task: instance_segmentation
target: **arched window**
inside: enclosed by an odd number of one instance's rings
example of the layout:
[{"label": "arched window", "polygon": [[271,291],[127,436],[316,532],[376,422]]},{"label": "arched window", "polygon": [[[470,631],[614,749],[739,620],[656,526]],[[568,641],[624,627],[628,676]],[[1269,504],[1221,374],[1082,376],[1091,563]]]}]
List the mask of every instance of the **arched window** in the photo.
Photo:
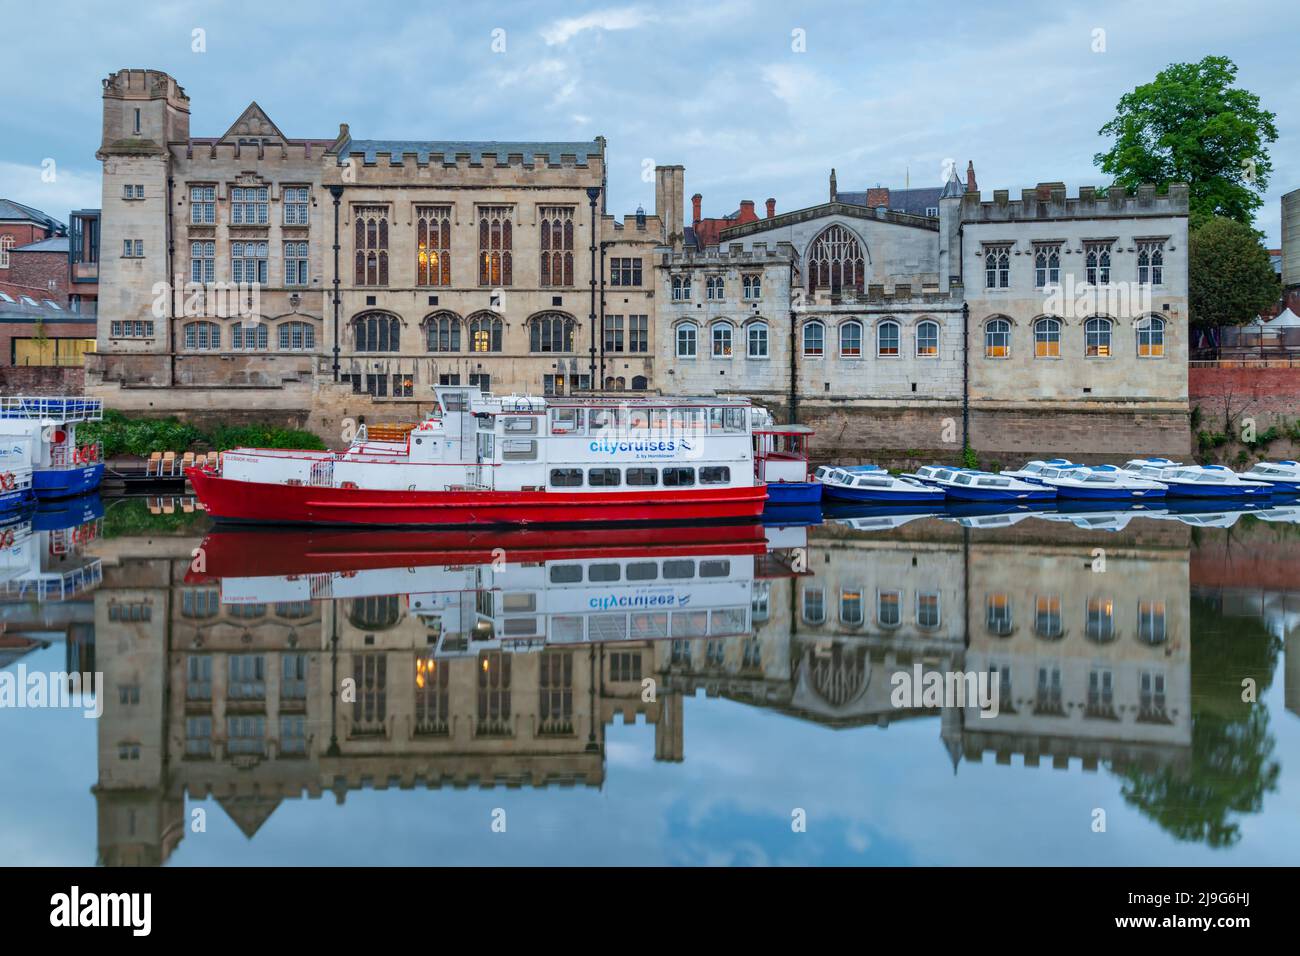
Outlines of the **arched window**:
[{"label": "arched window", "polygon": [[1151,241],[1139,243],[1138,248],[1138,283],[1160,285],[1163,281],[1163,241]]},{"label": "arched window", "polygon": [[265,350],[268,346],[268,333],[266,324],[262,322],[246,326],[242,321],[236,321],[231,327],[231,347],[235,350]]},{"label": "arched window", "polygon": [[503,321],[500,317],[490,313],[478,313],[470,318],[468,324],[468,343],[470,351],[478,353],[493,352],[501,352],[503,348]]},{"label": "arched window", "polygon": [[697,354],[698,342],[698,327],[693,323],[687,322],[678,326],[676,330],[676,355],[680,358],[695,358]]},{"label": "arched window", "polygon": [[985,254],[986,288],[1006,288],[1009,284],[1009,266],[1010,246],[986,246]]},{"label": "arched window", "polygon": [[674,276],[671,281],[672,283],[672,297],[673,301],[686,301],[691,299],[691,278],[688,274],[682,276]]},{"label": "arched window", "polygon": [[195,351],[204,351],[219,350],[221,346],[221,329],[216,323],[200,321],[186,324],[184,328],[185,349]]},{"label": "arched window", "polygon": [[900,327],[898,323],[890,320],[879,323],[877,327],[877,352],[879,357],[896,357],[900,355]]},{"label": "arched window", "polygon": [[1100,318],[1091,318],[1085,322],[1085,356],[1090,357],[1108,357],[1112,355],[1112,336],[1113,324],[1110,319]]},{"label": "arched window", "polygon": [[843,323],[839,329],[839,349],[841,357],[860,357],[862,353],[862,326],[860,322],[854,320]]},{"label": "arched window", "polygon": [[928,320],[918,323],[917,328],[916,353],[918,357],[937,357],[939,353],[939,326],[937,322]]},{"label": "arched window", "polygon": [[1033,630],[1036,635],[1047,640],[1057,640],[1064,635],[1061,611],[1061,599],[1059,595],[1038,595],[1035,601],[1035,614]]},{"label": "arched window", "polygon": [[355,208],[355,285],[388,285],[388,208],[384,206],[367,206]]},{"label": "arched window", "polygon": [[633,376],[631,388],[635,391],[642,391],[648,389],[648,380],[646,376],[641,376]]},{"label": "arched window", "polygon": [[0,236],[0,269],[6,269],[10,268],[10,252],[15,243],[15,238],[11,235]]},{"label": "arched window", "polygon": [[315,350],[315,328],[307,322],[283,322],[278,328],[278,338],[280,351],[298,351]]},{"label": "arched window", "polygon": [[417,230],[416,284],[423,286],[446,286],[451,284],[451,257],[450,252],[451,206],[416,206]]},{"label": "arched window", "polygon": [[541,207],[540,234],[541,257],[540,264],[540,284],[545,287],[572,286],[573,282],[574,257],[573,252],[574,228],[574,207],[546,207]]},{"label": "arched window", "polygon": [[711,353],[714,358],[731,358],[733,353],[733,326],[727,322],[716,322],[711,327]]},{"label": "arched window", "polygon": [[1148,316],[1138,321],[1136,326],[1137,346],[1137,353],[1139,357],[1155,358],[1164,356],[1165,321],[1161,318],[1156,316]]},{"label": "arched window", "polygon": [[724,281],[722,276],[710,276],[706,278],[706,299],[721,301],[724,297]]},{"label": "arched window", "polygon": [[849,229],[837,224],[827,228],[811,244],[808,254],[808,279],[810,292],[823,289],[837,295],[846,289],[862,293],[864,285],[865,262],[861,246],[856,236]]},{"label": "arched window", "polygon": [[752,358],[763,359],[768,358],[769,352],[768,340],[769,336],[768,327],[765,322],[756,321],[749,323],[746,327],[747,357]]},{"label": "arched window", "polygon": [[533,318],[530,323],[530,351],[536,353],[557,352],[573,352],[576,321],[572,317],[561,313],[544,313]]},{"label": "arched window", "polygon": [[1044,288],[1059,283],[1060,275],[1060,245],[1037,245],[1035,249],[1035,283],[1037,287]]},{"label": "arched window", "polygon": [[397,317],[384,313],[364,313],[353,320],[355,352],[395,352],[400,350],[400,321]]},{"label": "arched window", "polygon": [[825,338],[825,327],[820,321],[812,321],[805,325],[803,331],[803,352],[806,357],[820,357],[824,356]]},{"label": "arched window", "polygon": [[626,389],[626,379],[621,376],[617,377],[611,376],[607,376],[605,380],[604,389],[607,391],[622,391]]},{"label": "arched window", "polygon": [[1005,319],[992,319],[985,325],[985,352],[986,358],[1005,358],[1009,356],[1010,348],[1010,322]]},{"label": "arched window", "polygon": [[425,318],[425,327],[428,352],[459,352],[461,347],[461,320],[451,312],[440,312]]},{"label": "arched window", "polygon": [[1045,317],[1037,320],[1034,325],[1035,358],[1060,358],[1061,323],[1058,319],[1051,317]]},{"label": "arched window", "polygon": [[353,599],[350,604],[348,618],[351,625],[362,631],[381,631],[394,627],[402,617],[400,595],[382,595]]}]

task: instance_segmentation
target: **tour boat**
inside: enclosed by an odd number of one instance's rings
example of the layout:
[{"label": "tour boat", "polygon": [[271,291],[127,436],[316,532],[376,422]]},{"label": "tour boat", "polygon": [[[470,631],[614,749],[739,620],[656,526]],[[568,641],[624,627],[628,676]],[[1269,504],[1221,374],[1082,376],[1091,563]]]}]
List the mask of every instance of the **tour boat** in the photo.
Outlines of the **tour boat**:
[{"label": "tour boat", "polygon": [[942,502],[947,494],[943,489],[926,484],[914,477],[890,475],[885,469],[874,465],[853,466],[820,466],[814,475],[822,487],[824,496],[833,499],[847,501],[891,503]]},{"label": "tour boat", "polygon": [[258,523],[391,526],[460,526],[482,524],[674,522],[758,518],[768,492],[754,472],[751,406],[747,400],[718,398],[492,396],[475,389],[437,386],[437,409],[426,421],[378,444],[362,429],[346,452],[329,452],[239,448],[186,472],[198,497],[214,520]]},{"label": "tour boat", "polygon": [[1167,497],[1201,497],[1216,498],[1239,497],[1266,497],[1272,494],[1274,487],[1262,481],[1248,480],[1222,465],[1172,467],[1165,471],[1160,480],[1168,486]]},{"label": "tour boat", "polygon": [[102,420],[103,408],[101,400],[76,397],[32,397],[14,396],[0,398],[0,445],[11,449],[21,446],[32,471],[32,489],[38,498],[59,498],[84,494],[98,487],[104,470],[100,443],[78,444],[76,438],[77,424]]},{"label": "tour boat", "polygon": [[813,430],[803,425],[774,425],[770,414],[764,409],[755,406],[752,410],[754,422],[754,460],[757,478],[767,486],[767,500],[769,505],[807,504],[819,502],[822,496],[822,486],[810,476],[809,453]]},{"label": "tour boat", "polygon": [[1277,462],[1259,462],[1240,476],[1244,479],[1265,482],[1272,486],[1275,492],[1283,494],[1300,493],[1300,464],[1293,460],[1284,460]]},{"label": "tour boat", "polygon": [[1026,502],[1052,500],[1056,497],[1056,491],[1046,486],[1003,476],[995,473],[962,468],[941,468],[927,474],[932,475],[927,479],[921,475],[927,469],[919,469],[916,476],[944,490],[949,498],[965,501],[1006,502]]},{"label": "tour boat", "polygon": [[1064,458],[1054,458],[1047,460],[1032,460],[1026,463],[1022,468],[1013,470],[1004,470],[999,473],[1004,476],[1034,483],[1041,483],[1041,476],[1045,469],[1051,469],[1059,471],[1070,468],[1082,467]]},{"label": "tour boat", "polygon": [[1164,497],[1168,487],[1161,481],[1124,471],[1112,465],[1092,466],[1074,466],[1060,469],[1048,468],[1041,472],[1041,482],[1048,487],[1055,488],[1058,496],[1064,498],[1125,500]]}]

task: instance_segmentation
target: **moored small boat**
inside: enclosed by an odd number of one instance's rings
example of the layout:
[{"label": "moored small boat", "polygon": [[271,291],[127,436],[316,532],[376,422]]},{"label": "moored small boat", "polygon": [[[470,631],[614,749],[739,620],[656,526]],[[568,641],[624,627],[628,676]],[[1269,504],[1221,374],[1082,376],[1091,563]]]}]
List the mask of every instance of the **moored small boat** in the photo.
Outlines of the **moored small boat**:
[{"label": "moored small boat", "polygon": [[1259,462],[1240,476],[1244,479],[1269,483],[1277,493],[1300,493],[1300,463],[1293,460],[1284,460],[1277,462]]},{"label": "moored small boat", "polygon": [[813,430],[804,425],[776,425],[771,423],[771,416],[764,409],[754,408],[754,461],[757,478],[767,486],[768,503],[782,505],[811,504],[822,500],[822,485],[810,476],[809,455]]},{"label": "moored small boat", "polygon": [[1047,460],[1031,460],[1019,469],[1011,470],[1003,470],[999,473],[1004,476],[1034,483],[1041,483],[1042,473],[1047,470],[1053,470],[1058,471],[1081,466],[1064,458],[1054,458]]},{"label": "moored small boat", "polygon": [[[995,473],[962,468],[958,469],[937,469],[929,479],[923,479],[945,490],[949,498],[966,501],[1023,503],[1056,499],[1056,491],[1046,486],[1003,476]],[[917,477],[926,469],[918,469]]]},{"label": "moored small boat", "polygon": [[1222,465],[1206,465],[1202,466],[1185,466],[1166,470],[1159,479],[1168,486],[1167,497],[1202,497],[1206,498],[1267,497],[1273,493],[1273,487],[1265,482],[1246,479]]},{"label": "moored small boat", "polygon": [[893,503],[942,502],[947,494],[943,489],[927,484],[913,477],[891,475],[884,469],[874,465],[854,466],[820,466],[814,476],[822,485],[824,497],[845,501]]},{"label": "moored small boat", "polygon": [[1064,498],[1125,500],[1164,497],[1168,486],[1156,479],[1130,473],[1111,465],[1075,466],[1063,469],[1048,468],[1041,472],[1043,484],[1056,489],[1058,496]]}]

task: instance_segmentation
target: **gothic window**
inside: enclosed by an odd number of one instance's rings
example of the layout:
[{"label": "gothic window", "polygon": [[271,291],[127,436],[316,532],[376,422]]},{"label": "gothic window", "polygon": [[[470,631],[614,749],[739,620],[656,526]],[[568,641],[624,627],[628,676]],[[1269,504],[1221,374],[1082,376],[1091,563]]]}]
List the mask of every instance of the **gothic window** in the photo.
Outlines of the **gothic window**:
[{"label": "gothic window", "polygon": [[1060,253],[1061,247],[1057,245],[1037,245],[1035,249],[1035,283],[1036,287],[1042,288],[1057,284],[1060,280]]},{"label": "gothic window", "polygon": [[843,226],[833,225],[824,230],[811,244],[808,255],[810,293],[822,288],[837,295],[847,289],[861,294],[864,286],[865,262],[859,241],[853,233]]},{"label": "gothic window", "polygon": [[479,286],[502,287],[512,285],[512,208],[507,206],[486,206],[478,208],[479,241]]},{"label": "gothic window", "polygon": [[995,246],[986,246],[984,250],[986,281],[986,288],[1007,288],[1009,284],[1010,245],[997,245]]},{"label": "gothic window", "polygon": [[1061,321],[1052,317],[1045,317],[1037,320],[1034,325],[1035,358],[1060,358]]},{"label": "gothic window", "polygon": [[731,358],[733,351],[733,326],[727,322],[717,322],[711,326],[711,353],[714,358]]},{"label": "gothic window", "polygon": [[417,243],[416,284],[422,286],[446,286],[451,284],[450,232],[451,228],[451,206],[420,206],[416,208],[416,235]]},{"label": "gothic window", "polygon": [[635,391],[645,391],[648,387],[648,379],[644,376],[633,376],[631,388]]},{"label": "gothic window", "polygon": [[576,321],[572,317],[559,313],[544,313],[530,320],[530,351],[535,353],[554,352],[573,352]]},{"label": "gothic window", "polygon": [[939,353],[939,326],[936,322],[927,320],[918,324],[916,333],[917,337],[916,351],[917,357],[936,357]]},{"label": "gothic window", "polygon": [[1143,241],[1138,244],[1138,282],[1144,284],[1159,285],[1163,283],[1163,241]]},{"label": "gothic window", "polygon": [[503,321],[500,317],[487,313],[480,313],[471,317],[468,324],[468,339],[470,351],[478,353],[495,352],[502,352],[503,326]]},{"label": "gothic window", "polygon": [[1150,358],[1163,357],[1164,353],[1165,321],[1157,316],[1147,316],[1139,321],[1136,328],[1137,344],[1137,353],[1139,357],[1146,357]]},{"label": "gothic window", "polygon": [[425,321],[425,326],[427,341],[427,351],[432,352],[460,352],[461,323],[459,318],[450,312],[441,312],[428,317]]},{"label": "gothic window", "polygon": [[896,357],[900,355],[900,328],[898,323],[891,320],[882,322],[877,326],[878,350],[878,357]]},{"label": "gothic window", "polygon": [[746,275],[742,277],[742,283],[743,295],[746,300],[759,299],[761,292],[761,276],[757,275]]},{"label": "gothic window", "polygon": [[805,324],[803,332],[803,352],[806,357],[820,357],[824,356],[825,338],[825,326],[820,322],[815,321]]},{"label": "gothic window", "polygon": [[855,320],[843,323],[839,329],[839,336],[840,356],[853,358],[860,357],[862,353],[862,325]]},{"label": "gothic window", "polygon": [[573,282],[574,257],[573,252],[574,230],[574,207],[540,206],[540,285],[544,287],[572,286]]},{"label": "gothic window", "polygon": [[769,352],[768,342],[769,338],[768,326],[765,322],[758,321],[749,323],[746,327],[747,339],[747,354],[748,358],[764,359],[768,358]]},{"label": "gothic window", "polygon": [[1111,255],[1112,244],[1108,242],[1091,242],[1085,244],[1085,251],[1086,283],[1090,285],[1106,284],[1110,283]]},{"label": "gothic window", "polygon": [[281,324],[278,329],[279,349],[283,351],[304,351],[315,350],[315,330],[313,326],[304,322],[287,322]]},{"label": "gothic window", "polygon": [[706,300],[714,300],[721,301],[724,297],[724,281],[722,276],[710,276],[706,278]]},{"label": "gothic window", "polygon": [[671,281],[673,301],[688,301],[691,297],[691,278],[688,274],[684,276],[674,276]]},{"label": "gothic window", "polygon": [[193,351],[202,351],[219,350],[221,346],[221,328],[213,322],[201,322],[187,323],[184,327],[184,335],[185,349]]},{"label": "gothic window", "polygon": [[389,227],[387,206],[361,206],[354,209],[355,223],[355,245],[356,251],[355,284],[359,286],[383,286],[388,284],[388,237]]},{"label": "gothic window", "polygon": [[693,323],[683,323],[676,328],[676,355],[680,358],[695,358],[697,354],[698,340],[698,327]]},{"label": "gothic window", "polygon": [[1009,356],[1010,348],[1010,322],[1005,319],[992,319],[985,325],[985,358],[1005,358]]},{"label": "gothic window", "polygon": [[400,351],[400,319],[385,313],[374,312],[361,315],[353,320],[355,352],[393,352]]},{"label": "gothic window", "polygon": [[1112,334],[1113,324],[1109,319],[1099,318],[1091,318],[1085,322],[1085,356],[1090,357],[1108,357],[1112,355]]}]

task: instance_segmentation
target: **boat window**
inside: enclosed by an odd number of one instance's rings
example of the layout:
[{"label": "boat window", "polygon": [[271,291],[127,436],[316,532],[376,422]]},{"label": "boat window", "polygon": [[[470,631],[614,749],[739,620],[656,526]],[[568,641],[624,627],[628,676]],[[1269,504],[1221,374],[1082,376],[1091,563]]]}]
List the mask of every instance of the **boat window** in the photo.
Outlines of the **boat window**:
[{"label": "boat window", "polygon": [[733,634],[744,634],[749,630],[746,617],[746,612],[744,608],[727,608],[712,611],[710,632],[714,636]]},{"label": "boat window", "polygon": [[692,612],[679,612],[672,612],[671,623],[671,633],[673,637],[682,638],[703,637],[707,635],[708,615],[706,611]]},{"label": "boat window", "polygon": [[669,427],[669,416],[667,408],[653,408],[649,410],[651,428],[655,430],[667,430]]},{"label": "boat window", "polygon": [[620,424],[620,410],[616,408],[595,408],[590,411],[589,418],[590,430],[594,431],[607,428],[612,429],[618,428]]},{"label": "boat window", "polygon": [[615,563],[590,564],[587,573],[588,582],[599,583],[615,582],[621,579],[621,566]]},{"label": "boat window", "polygon": [[583,482],[583,474],[581,469],[575,468],[567,468],[565,469],[552,469],[550,473],[550,482],[553,487],[580,487]]},{"label": "boat window", "polygon": [[704,410],[697,408],[676,408],[671,410],[670,415],[671,428],[675,431],[698,431],[704,428]]},{"label": "boat window", "polygon": [[504,432],[508,435],[525,434],[536,434],[538,421],[535,417],[505,417],[503,421]]},{"label": "boat window", "polygon": [[972,477],[968,474],[963,473],[956,476],[955,481],[959,484],[968,485],[972,483]]},{"label": "boat window", "polygon": [[994,477],[980,477],[978,484],[982,487],[1008,487],[1010,482],[1006,479]]},{"label": "boat window", "polygon": [[645,581],[658,579],[658,568],[656,563],[652,561],[646,562],[636,562],[628,564],[626,570],[626,579],[629,581]]},{"label": "boat window", "polygon": [[699,472],[699,479],[701,484],[727,484],[730,480],[730,471],[729,467],[723,466],[715,467],[702,467]]},{"label": "boat window", "polygon": [[1046,468],[1041,471],[1041,477],[1050,479],[1059,477],[1063,474],[1061,470],[1053,468]]},{"label": "boat window", "polygon": [[507,618],[504,622],[504,635],[509,637],[534,636],[539,633],[538,619],[531,616],[520,618]]},{"label": "boat window", "polygon": [[663,483],[665,487],[678,487],[695,485],[695,469],[685,467],[663,468]]},{"label": "boat window", "polygon": [[655,486],[658,482],[658,477],[656,469],[640,467],[642,468],[628,468],[626,471],[626,483],[630,486]]},{"label": "boat window", "polygon": [[858,477],[855,482],[858,487],[888,487],[890,483],[889,479],[879,478]]},{"label": "boat window", "polygon": [[699,566],[699,577],[704,578],[727,577],[730,572],[730,561],[726,559],[713,559],[709,560],[701,560]]},{"label": "boat window", "polygon": [[742,432],[746,431],[745,408],[725,408],[724,426],[724,430],[728,432]]},{"label": "boat window", "polygon": [[574,643],[582,641],[584,632],[584,618],[580,616],[551,616],[550,621],[550,638],[553,643]]},{"label": "boat window", "polygon": [[695,561],[688,559],[675,559],[663,561],[663,578],[669,580],[677,580],[688,579],[694,576],[695,570]]},{"label": "boat window", "polygon": [[644,430],[648,429],[650,419],[648,410],[643,408],[633,408],[628,410],[628,422],[629,428],[635,430],[637,429]]},{"label": "boat window", "polygon": [[1044,470],[1044,466],[1034,463],[1030,463],[1024,467],[1023,471],[1028,474],[1036,474],[1039,472]]},{"label": "boat window", "polygon": [[502,595],[502,611],[506,613],[533,612],[537,610],[537,595],[533,592],[509,592]]},{"label": "boat window", "polygon": [[536,460],[538,455],[538,446],[536,440],[506,439],[502,441],[502,457],[504,461],[527,461]]},{"label": "boat window", "polygon": [[647,614],[632,614],[630,621],[632,638],[642,640],[667,637],[669,633],[669,618],[667,613]]},{"label": "boat window", "polygon": [[1227,476],[1219,474],[1204,474],[1205,479],[1211,482],[1224,482],[1227,480]]},{"label": "boat window", "polygon": [[581,565],[575,564],[552,565],[549,574],[551,583],[559,584],[580,583],[583,579],[583,569]]},{"label": "boat window", "polygon": [[949,469],[933,469],[931,476],[932,477],[938,480],[950,480],[953,474]]},{"label": "boat window", "polygon": [[553,434],[582,434],[584,421],[583,415],[584,409],[573,407],[551,409],[551,430]]},{"label": "boat window", "polygon": [[1086,477],[1085,481],[1089,483],[1113,483],[1114,479],[1112,476],[1103,474],[1094,474]]},{"label": "boat window", "polygon": [[463,391],[456,391],[452,392],[445,392],[442,396],[442,402],[444,410],[448,412],[462,412],[467,411],[469,406],[468,399],[468,393]]},{"label": "boat window", "polygon": [[594,468],[588,470],[588,484],[593,487],[605,487],[618,486],[620,482],[620,472],[618,468]]}]

